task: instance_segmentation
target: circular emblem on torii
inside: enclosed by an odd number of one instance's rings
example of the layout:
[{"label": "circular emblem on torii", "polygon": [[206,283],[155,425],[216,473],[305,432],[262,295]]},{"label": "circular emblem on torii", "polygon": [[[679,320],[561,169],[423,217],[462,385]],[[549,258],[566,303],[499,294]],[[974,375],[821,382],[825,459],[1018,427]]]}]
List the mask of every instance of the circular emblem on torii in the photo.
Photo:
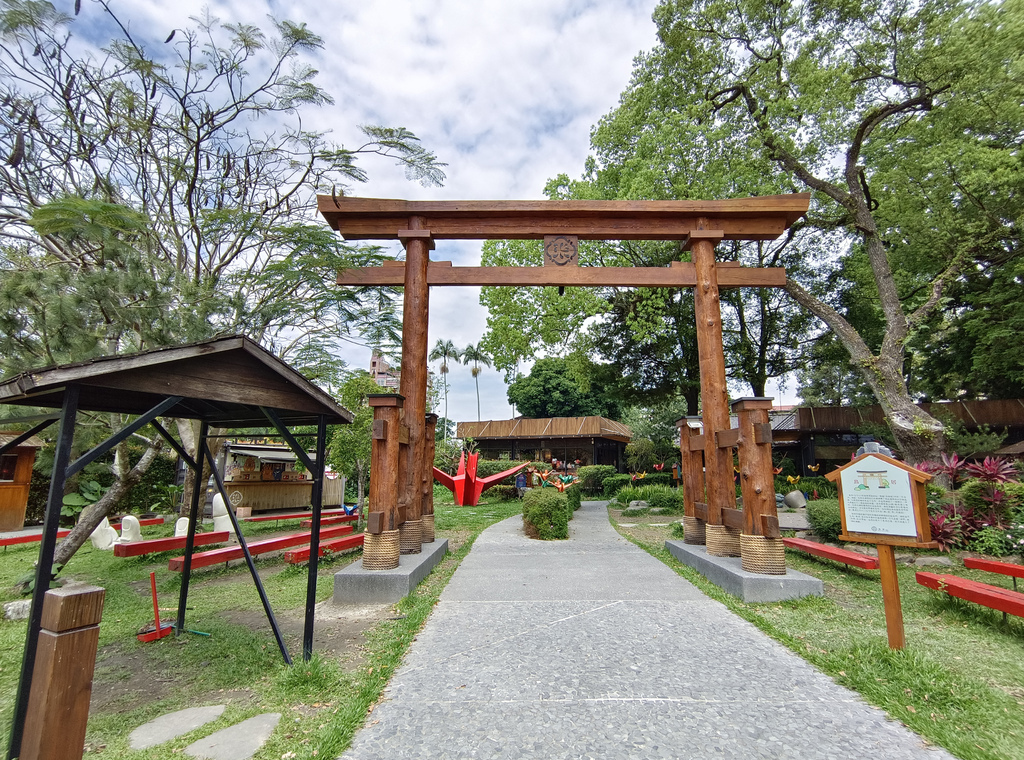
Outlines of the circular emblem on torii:
[{"label": "circular emblem on torii", "polygon": [[578,266],[578,237],[573,235],[549,235],[544,237],[544,265],[567,266]]}]

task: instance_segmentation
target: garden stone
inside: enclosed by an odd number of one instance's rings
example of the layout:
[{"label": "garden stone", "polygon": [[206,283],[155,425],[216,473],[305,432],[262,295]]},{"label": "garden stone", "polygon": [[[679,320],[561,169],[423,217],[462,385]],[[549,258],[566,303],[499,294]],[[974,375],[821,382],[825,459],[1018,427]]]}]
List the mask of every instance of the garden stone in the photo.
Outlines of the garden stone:
[{"label": "garden stone", "polygon": [[670,510],[666,508],[653,508],[650,510],[650,514],[665,514],[670,512]]},{"label": "garden stone", "polygon": [[636,500],[630,502],[627,508],[630,509],[645,509],[649,507],[649,504],[645,501],[640,500]]},{"label": "garden stone", "polygon": [[915,559],[915,555],[908,553],[894,553],[894,558],[896,562],[906,564],[914,564]]},{"label": "garden stone", "polygon": [[4,619],[14,621],[24,620],[29,618],[31,604],[31,599],[23,599],[4,603]]},{"label": "garden stone", "polygon": [[220,717],[226,708],[224,704],[189,708],[166,714],[152,720],[134,730],[129,737],[130,748],[134,750],[141,750],[158,745],[194,730]]},{"label": "garden stone", "polygon": [[936,566],[953,567],[953,562],[949,557],[941,556],[922,556],[917,558],[914,564],[921,566]]},{"label": "garden stone", "polygon": [[207,758],[211,760],[246,760],[254,755],[270,736],[280,720],[281,713],[267,713],[259,715],[217,732],[195,742],[184,749],[185,754],[198,758]]}]

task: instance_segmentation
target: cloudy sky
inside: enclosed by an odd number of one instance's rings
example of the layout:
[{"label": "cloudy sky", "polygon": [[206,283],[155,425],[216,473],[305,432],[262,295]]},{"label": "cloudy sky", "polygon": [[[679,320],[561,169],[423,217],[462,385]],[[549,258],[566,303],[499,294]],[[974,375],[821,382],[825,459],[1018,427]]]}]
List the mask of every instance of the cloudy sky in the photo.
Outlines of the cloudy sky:
[{"label": "cloudy sky", "polygon": [[[189,26],[188,18],[206,8],[217,18],[265,26],[268,14],[307,24],[327,43],[313,64],[321,71],[319,81],[335,99],[334,106],[303,111],[303,121],[312,127],[330,129],[335,140],[350,147],[360,144],[357,124],[406,126],[448,166],[445,186],[425,188],[406,179],[403,171],[380,159],[365,162],[371,181],[351,188],[349,195],[413,199],[541,199],[545,181],[562,172],[579,177],[589,148],[589,129],[614,107],[631,74],[633,57],[655,45],[655,28],[651,18],[657,0],[337,0],[316,3],[305,0],[178,0],[172,3],[110,0],[111,7],[130,23],[133,32],[161,42],[171,29]],[[460,347],[479,341],[485,328],[486,311],[478,303],[478,288],[432,288],[429,342],[448,338]],[[454,420],[476,420],[476,396],[469,368],[458,366],[450,373],[449,417]],[[482,419],[502,419],[512,416],[500,372],[485,369],[480,377]],[[431,257],[465,265],[479,264],[480,244],[441,241]],[[343,357],[353,366],[368,366],[370,350],[352,346]],[[85,0],[80,22],[89,23],[100,15],[98,6]],[[73,7],[73,0],[52,0],[59,6]]]}]

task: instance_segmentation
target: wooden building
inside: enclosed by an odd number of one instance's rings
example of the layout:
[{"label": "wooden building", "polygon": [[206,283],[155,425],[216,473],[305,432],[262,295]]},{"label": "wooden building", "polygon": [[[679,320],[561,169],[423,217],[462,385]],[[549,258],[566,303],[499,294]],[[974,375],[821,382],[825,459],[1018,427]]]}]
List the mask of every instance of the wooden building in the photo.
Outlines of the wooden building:
[{"label": "wooden building", "polygon": [[[224,479],[232,506],[253,511],[304,508],[311,504],[312,478],[309,472],[296,467],[298,457],[287,445],[271,443],[265,439],[240,439],[224,445]],[[323,506],[340,506],[345,479],[329,475],[324,484]],[[309,458],[315,459],[315,452],[308,451]]]},{"label": "wooden building", "polygon": [[[0,457],[0,531],[20,530],[24,525],[26,511],[33,468],[37,449],[44,445],[41,440],[33,436],[9,452]],[[0,446],[13,441],[20,433],[7,432],[0,434]]]},{"label": "wooden building", "polygon": [[553,459],[571,466],[610,465],[623,473],[625,468],[624,447],[631,440],[632,431],[621,423],[597,416],[563,417],[537,419],[521,418],[475,422],[461,422],[457,424],[457,437],[462,438],[473,438],[482,457],[488,459],[508,458],[514,461],[529,461],[551,463]]}]

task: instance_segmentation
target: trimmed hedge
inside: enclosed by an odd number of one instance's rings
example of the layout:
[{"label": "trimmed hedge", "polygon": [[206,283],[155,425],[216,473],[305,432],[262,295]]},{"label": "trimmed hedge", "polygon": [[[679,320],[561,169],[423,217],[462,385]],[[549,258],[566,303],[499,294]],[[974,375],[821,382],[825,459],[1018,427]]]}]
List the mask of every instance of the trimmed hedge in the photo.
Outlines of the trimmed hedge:
[{"label": "trimmed hedge", "polygon": [[584,492],[589,495],[597,495],[603,493],[603,483],[604,479],[617,475],[615,467],[608,465],[591,465],[581,467],[577,470],[580,480],[578,487],[583,489]]},{"label": "trimmed hedge", "polygon": [[517,498],[517,492],[514,485],[497,485],[485,490],[484,495],[489,495],[497,498],[502,501],[511,501]]},{"label": "trimmed hedge", "polygon": [[821,540],[829,542],[836,542],[841,532],[841,519],[838,499],[818,499],[807,503],[806,516],[814,532]]},{"label": "trimmed hedge", "polygon": [[570,520],[572,517],[571,513],[581,508],[582,494],[581,488],[577,485],[573,485],[564,492],[567,498],[570,511]]},{"label": "trimmed hedge", "polygon": [[568,539],[568,523],[571,513],[567,496],[553,488],[535,488],[528,490],[523,500],[523,512],[524,530],[529,537],[544,540]]},{"label": "trimmed hedge", "polygon": [[617,492],[624,487],[631,486],[639,487],[644,486],[672,486],[671,473],[661,472],[647,473],[644,478],[634,481],[631,474],[621,474],[608,477],[602,481],[603,489],[603,495],[607,498],[613,498]]}]

